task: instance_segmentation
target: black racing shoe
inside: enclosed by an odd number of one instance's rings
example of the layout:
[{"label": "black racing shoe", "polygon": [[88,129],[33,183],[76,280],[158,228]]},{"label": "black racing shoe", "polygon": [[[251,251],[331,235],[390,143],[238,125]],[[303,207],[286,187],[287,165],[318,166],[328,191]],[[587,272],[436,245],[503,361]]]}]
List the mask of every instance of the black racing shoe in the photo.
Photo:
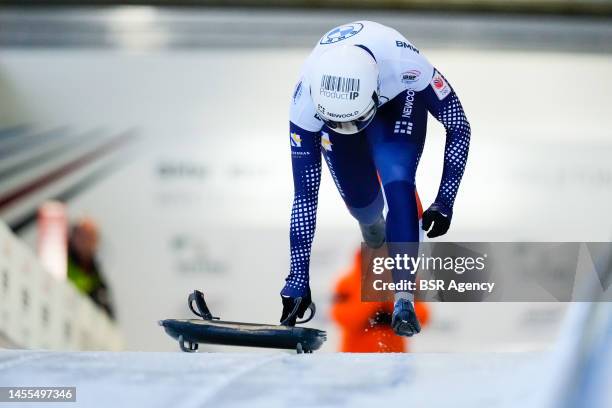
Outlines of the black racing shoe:
[{"label": "black racing shoe", "polygon": [[381,247],[385,243],[386,227],[385,218],[381,215],[379,219],[372,224],[368,225],[363,224],[359,224],[363,239],[367,246],[372,249],[377,249]]},{"label": "black racing shoe", "polygon": [[[305,313],[311,306],[312,302],[310,288],[303,297],[294,298],[281,295],[283,309],[280,321],[281,325],[290,326],[295,326],[297,318],[303,318]],[[313,317],[312,316],[306,320],[306,321]]]},{"label": "black racing shoe", "polygon": [[394,331],[397,335],[402,336],[410,337],[420,332],[421,331],[421,327],[412,304],[409,300],[403,299],[398,299],[395,304],[391,324]]}]

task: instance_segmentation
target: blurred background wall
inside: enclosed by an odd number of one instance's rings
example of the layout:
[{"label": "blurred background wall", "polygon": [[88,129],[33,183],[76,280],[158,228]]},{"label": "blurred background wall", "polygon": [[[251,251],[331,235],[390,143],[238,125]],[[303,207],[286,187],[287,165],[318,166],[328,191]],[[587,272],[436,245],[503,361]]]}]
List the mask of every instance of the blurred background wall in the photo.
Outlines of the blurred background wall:
[{"label": "blurred background wall", "polygon": [[595,15],[610,14],[612,7],[609,0],[451,0],[361,0],[357,1],[341,0],[187,0],[131,0],[127,1],[109,0],[30,0],[14,1],[10,0],[4,3],[22,6],[32,6],[65,5],[69,6],[112,5],[154,5],[159,6],[218,7],[273,8],[328,9],[332,8],[348,10],[363,9],[379,10],[383,9],[402,10],[424,10],[446,12],[506,12],[552,14],[585,15]]},{"label": "blurred background wall", "polygon": [[[609,211],[612,189],[610,94],[612,90],[612,29],[608,17],[611,1],[538,1],[430,2],[427,8],[443,8],[444,13],[430,11],[340,8],[328,10],[257,8],[254,3],[233,3],[250,8],[160,8],[151,6],[32,8],[0,9],[0,123],[5,136],[0,136],[0,217],[33,249],[37,245],[36,211],[41,202],[52,198],[66,202],[71,219],[86,216],[96,220],[100,230],[100,264],[109,282],[127,349],[173,351],[176,347],[155,324],[159,318],[188,316],[184,297],[196,287],[203,290],[214,313],[228,320],[275,322],[280,312],[279,292],[288,267],[288,228],[292,190],[287,124],[288,103],[302,61],[323,33],[337,25],[362,18],[396,27],[442,71],[460,96],[473,128],[473,145],[448,240],[463,241],[565,240],[608,241],[612,230],[612,216]],[[432,304],[430,327],[413,342],[413,351],[531,350],[546,348],[554,337],[565,308],[563,304],[487,304]],[[312,257],[312,288],[320,311],[313,325],[330,331],[329,351],[336,349],[335,330],[327,314],[332,288],[338,275],[348,266],[361,239],[325,168],[320,198],[318,229]],[[435,196],[442,169],[444,129],[430,117],[430,129],[416,184],[426,207]],[[498,8],[526,14],[495,14],[486,10]],[[468,5],[461,14],[446,12]]]}]

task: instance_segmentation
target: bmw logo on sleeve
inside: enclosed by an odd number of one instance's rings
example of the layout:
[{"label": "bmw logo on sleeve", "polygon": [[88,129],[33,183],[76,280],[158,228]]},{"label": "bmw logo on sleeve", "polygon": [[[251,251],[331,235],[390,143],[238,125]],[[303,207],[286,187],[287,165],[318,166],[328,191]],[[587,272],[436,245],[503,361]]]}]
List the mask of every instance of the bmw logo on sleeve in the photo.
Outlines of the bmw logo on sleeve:
[{"label": "bmw logo on sleeve", "polygon": [[351,24],[338,27],[332,30],[322,37],[320,44],[332,44],[344,40],[353,36],[359,33],[363,29],[363,25],[360,23],[355,23]]}]

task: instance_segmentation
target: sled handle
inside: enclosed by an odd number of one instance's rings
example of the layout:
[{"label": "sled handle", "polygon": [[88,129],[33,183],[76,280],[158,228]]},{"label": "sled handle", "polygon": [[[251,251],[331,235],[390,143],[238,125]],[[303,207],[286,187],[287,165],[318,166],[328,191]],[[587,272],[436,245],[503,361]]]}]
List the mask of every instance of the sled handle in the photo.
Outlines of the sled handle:
[{"label": "sled handle", "polygon": [[314,302],[311,302],[307,310],[311,311],[310,312],[309,316],[305,318],[302,320],[298,320],[297,319],[296,324],[303,324],[308,322],[314,318],[316,311],[316,306]]},{"label": "sled handle", "polygon": [[[298,312],[299,307],[303,299],[302,297],[298,297],[295,304],[293,309],[285,319],[280,322],[281,325],[286,325]],[[314,316],[316,312],[316,307],[313,301],[307,308],[307,310],[310,310],[310,315],[306,318],[302,320],[296,320],[295,324],[303,324],[309,322]]]},{"label": "sled handle", "polygon": [[[210,311],[205,301],[203,292],[198,290],[194,290],[194,292],[189,295],[188,300],[188,305],[191,311],[196,315],[206,320],[219,320],[219,317],[214,317]],[[195,304],[195,309],[194,306],[194,302]]]}]

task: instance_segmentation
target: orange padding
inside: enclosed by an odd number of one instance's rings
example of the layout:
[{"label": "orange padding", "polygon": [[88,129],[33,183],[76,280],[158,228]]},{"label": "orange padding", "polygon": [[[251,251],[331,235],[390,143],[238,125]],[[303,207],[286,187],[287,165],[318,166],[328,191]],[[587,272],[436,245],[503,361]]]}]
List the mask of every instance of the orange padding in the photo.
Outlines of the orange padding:
[{"label": "orange padding", "polygon": [[[376,325],[372,326],[370,322],[377,312],[392,314],[393,306],[391,302],[361,302],[361,254],[359,250],[354,259],[354,263],[348,272],[338,282],[335,289],[335,296],[331,311],[331,317],[339,325],[342,332],[340,350],[344,352],[361,352],[365,353],[376,352],[407,352],[407,345],[404,338],[396,335],[389,325]],[[416,301],[415,310],[422,327],[429,322],[429,311],[427,305]]]}]

